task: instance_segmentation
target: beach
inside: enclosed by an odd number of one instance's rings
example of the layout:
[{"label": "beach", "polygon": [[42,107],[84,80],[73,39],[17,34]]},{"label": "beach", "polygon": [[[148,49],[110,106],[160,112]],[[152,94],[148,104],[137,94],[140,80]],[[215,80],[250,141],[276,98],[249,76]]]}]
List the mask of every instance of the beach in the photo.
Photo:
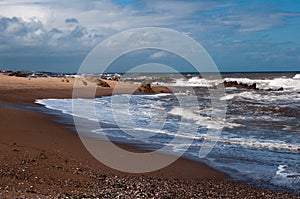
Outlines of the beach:
[{"label": "beach", "polygon": [[[86,150],[77,134],[65,124],[55,122],[56,117],[31,110],[23,108],[25,106],[39,106],[34,103],[36,99],[60,98],[58,99],[72,98],[72,93],[74,78],[32,78],[12,77],[0,74],[0,114],[1,118],[0,125],[0,148],[1,152],[0,169],[0,198],[77,198],[81,197],[90,198],[113,198],[117,197],[126,198],[215,198],[225,197],[230,198],[297,198],[297,196],[286,193],[259,188],[242,182],[233,181],[227,174],[211,168],[202,163],[180,158],[170,165],[160,170],[151,173],[135,174],[124,173],[107,167],[97,160]],[[112,95],[114,81],[107,81],[111,88],[97,87],[96,97]],[[133,89],[130,83],[123,83],[122,88],[123,94]],[[145,152],[127,145],[121,145],[127,150],[141,153]],[[156,92],[161,93],[163,88],[161,86]],[[163,159],[167,155],[160,154]],[[98,141],[100,145],[104,141]]]}]

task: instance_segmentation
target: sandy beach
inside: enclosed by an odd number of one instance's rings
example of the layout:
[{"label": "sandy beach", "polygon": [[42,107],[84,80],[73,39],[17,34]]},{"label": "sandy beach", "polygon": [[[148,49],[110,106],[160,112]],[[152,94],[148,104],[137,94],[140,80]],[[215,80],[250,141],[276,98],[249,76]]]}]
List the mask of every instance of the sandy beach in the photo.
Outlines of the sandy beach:
[{"label": "sandy beach", "polygon": [[[33,102],[37,99],[54,98],[71,98],[74,81],[74,78],[32,78],[12,77],[0,74],[0,149],[1,153],[0,160],[0,198],[7,198],[98,198],[207,198],[296,198],[298,197],[285,193],[267,190],[231,180],[229,176],[211,168],[202,163],[192,161],[181,158],[165,168],[154,172],[142,174],[132,174],[119,172],[104,165],[91,156],[82,144],[77,134],[65,125],[55,122],[55,117],[37,112],[15,107],[21,105],[38,106]],[[110,87],[97,87],[96,96],[111,95],[115,82],[106,80]],[[132,90],[132,84],[125,82],[122,86],[122,92],[126,93]],[[162,87],[152,88],[157,93],[168,91]],[[121,146],[129,151],[143,152],[129,146]],[[162,159],[165,155],[160,154]],[[100,143],[106,141],[96,141]]]}]

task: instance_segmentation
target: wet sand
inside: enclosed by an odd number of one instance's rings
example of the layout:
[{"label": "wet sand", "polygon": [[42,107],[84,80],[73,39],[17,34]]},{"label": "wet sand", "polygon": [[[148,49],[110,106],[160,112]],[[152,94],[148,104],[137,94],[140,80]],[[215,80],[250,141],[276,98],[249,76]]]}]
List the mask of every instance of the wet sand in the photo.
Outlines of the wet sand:
[{"label": "wet sand", "polygon": [[[0,198],[13,198],[17,197],[38,198],[77,198],[82,197],[91,198],[95,197],[104,198],[114,198],[118,196],[125,198],[176,198],[229,197],[292,198],[296,197],[284,193],[255,188],[247,184],[233,181],[225,174],[209,167],[202,163],[192,161],[181,158],[165,168],[154,172],[142,174],[130,174],[117,171],[106,166],[91,156],[82,144],[77,134],[65,125],[54,122],[54,116],[47,115],[34,111],[16,108],[7,108],[7,105],[34,105],[34,99],[53,98],[72,98],[73,79],[51,78],[38,78],[30,79],[0,75],[0,154]],[[106,88],[98,87],[96,96],[112,94],[112,88]],[[122,144],[122,148],[140,153],[145,152]],[[131,84],[123,84],[123,92],[130,90]],[[97,141],[97,144],[105,145],[105,141]],[[160,154],[163,159],[169,156]],[[107,81],[113,87],[114,82]]]}]

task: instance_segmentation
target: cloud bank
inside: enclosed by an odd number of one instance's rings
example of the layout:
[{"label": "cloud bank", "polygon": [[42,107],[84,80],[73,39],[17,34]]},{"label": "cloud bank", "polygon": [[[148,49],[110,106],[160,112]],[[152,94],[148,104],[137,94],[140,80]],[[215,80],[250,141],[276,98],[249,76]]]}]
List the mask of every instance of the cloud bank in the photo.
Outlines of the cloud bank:
[{"label": "cloud bank", "polygon": [[[291,7],[291,1],[270,1],[266,3],[259,1],[246,2],[213,0],[209,1],[193,1],[167,0],[163,1],[153,0],[126,1],[118,0],[89,0],[85,1],[73,0],[60,1],[56,0],[13,0],[0,0],[0,66],[35,64],[35,59],[45,59],[44,65],[50,65],[44,70],[52,70],[56,61],[48,61],[56,57],[58,61],[56,65],[74,65],[73,68],[66,68],[66,70],[76,70],[83,58],[100,42],[112,35],[124,30],[141,27],[164,27],[174,29],[190,36],[204,46],[215,60],[222,70],[247,70],[251,66],[264,70],[278,70],[282,67],[290,67],[290,70],[296,69],[300,63],[300,44],[298,36],[300,31],[300,3],[293,2]],[[153,59],[162,57],[159,53],[153,55]],[[42,67],[43,62],[39,61],[38,65]],[[20,58],[18,62],[14,62],[15,58]],[[72,62],[75,56],[78,62]]]}]

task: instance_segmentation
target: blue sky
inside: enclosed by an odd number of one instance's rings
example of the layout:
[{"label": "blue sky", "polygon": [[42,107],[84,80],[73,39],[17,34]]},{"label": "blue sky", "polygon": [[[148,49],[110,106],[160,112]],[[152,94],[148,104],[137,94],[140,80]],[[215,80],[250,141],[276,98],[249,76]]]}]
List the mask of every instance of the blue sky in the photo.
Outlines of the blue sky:
[{"label": "blue sky", "polygon": [[[0,69],[9,69],[20,70],[24,69],[67,72],[76,72],[80,65],[89,52],[102,41],[121,31],[142,27],[163,27],[173,29],[188,35],[202,45],[208,52],[216,63],[220,71],[300,71],[300,1],[294,0],[253,0],[249,1],[243,0],[236,1],[226,0],[135,0],[53,0],[0,0]],[[183,64],[182,71],[186,69]]]}]

